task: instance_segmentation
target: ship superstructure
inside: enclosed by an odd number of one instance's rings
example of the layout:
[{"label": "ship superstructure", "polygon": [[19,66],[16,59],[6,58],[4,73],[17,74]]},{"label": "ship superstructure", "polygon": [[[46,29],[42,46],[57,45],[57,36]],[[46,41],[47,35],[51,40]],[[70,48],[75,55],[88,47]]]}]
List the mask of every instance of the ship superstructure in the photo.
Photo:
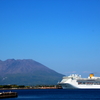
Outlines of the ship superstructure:
[{"label": "ship superstructure", "polygon": [[94,74],[90,74],[88,78],[82,78],[81,75],[73,74],[72,75],[63,77],[62,81],[58,83],[58,84],[62,86],[63,89],[100,89],[100,77],[95,77]]}]

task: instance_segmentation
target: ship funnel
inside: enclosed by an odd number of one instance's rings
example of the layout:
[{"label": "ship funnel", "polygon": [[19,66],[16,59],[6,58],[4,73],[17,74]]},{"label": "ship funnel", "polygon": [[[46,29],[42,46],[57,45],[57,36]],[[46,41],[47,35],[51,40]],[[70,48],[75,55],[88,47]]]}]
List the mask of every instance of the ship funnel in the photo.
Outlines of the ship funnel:
[{"label": "ship funnel", "polygon": [[94,74],[90,74],[90,78],[94,77]]}]

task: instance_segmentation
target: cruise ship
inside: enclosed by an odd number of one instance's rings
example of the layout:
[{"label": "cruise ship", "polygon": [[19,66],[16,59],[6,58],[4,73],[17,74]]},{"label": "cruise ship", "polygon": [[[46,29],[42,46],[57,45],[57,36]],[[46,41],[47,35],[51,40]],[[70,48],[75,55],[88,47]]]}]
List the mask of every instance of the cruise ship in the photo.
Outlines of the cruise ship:
[{"label": "cruise ship", "polygon": [[94,74],[90,74],[88,78],[82,78],[81,75],[73,74],[72,75],[63,77],[62,81],[57,83],[62,86],[63,89],[100,89],[100,77],[95,77]]}]

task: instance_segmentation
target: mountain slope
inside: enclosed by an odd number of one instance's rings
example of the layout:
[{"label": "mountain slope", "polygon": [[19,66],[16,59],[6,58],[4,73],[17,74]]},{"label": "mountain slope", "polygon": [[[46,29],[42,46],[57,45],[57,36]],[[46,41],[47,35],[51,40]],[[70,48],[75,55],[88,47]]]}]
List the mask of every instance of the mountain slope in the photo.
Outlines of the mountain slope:
[{"label": "mountain slope", "polygon": [[17,60],[13,59],[9,59],[5,61],[1,61],[0,59],[0,84],[11,84],[26,85],[46,85],[57,84],[58,81],[60,81],[63,75],[58,73],[51,69],[50,69],[47,67],[41,64],[40,63],[30,59]]}]

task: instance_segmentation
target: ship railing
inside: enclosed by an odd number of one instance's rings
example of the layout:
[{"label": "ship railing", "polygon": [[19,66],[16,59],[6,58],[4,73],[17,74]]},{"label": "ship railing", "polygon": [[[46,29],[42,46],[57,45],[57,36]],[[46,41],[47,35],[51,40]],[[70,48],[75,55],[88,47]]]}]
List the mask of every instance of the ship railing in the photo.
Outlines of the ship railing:
[{"label": "ship railing", "polygon": [[100,80],[100,78],[78,78],[80,79],[76,79],[79,80]]}]

